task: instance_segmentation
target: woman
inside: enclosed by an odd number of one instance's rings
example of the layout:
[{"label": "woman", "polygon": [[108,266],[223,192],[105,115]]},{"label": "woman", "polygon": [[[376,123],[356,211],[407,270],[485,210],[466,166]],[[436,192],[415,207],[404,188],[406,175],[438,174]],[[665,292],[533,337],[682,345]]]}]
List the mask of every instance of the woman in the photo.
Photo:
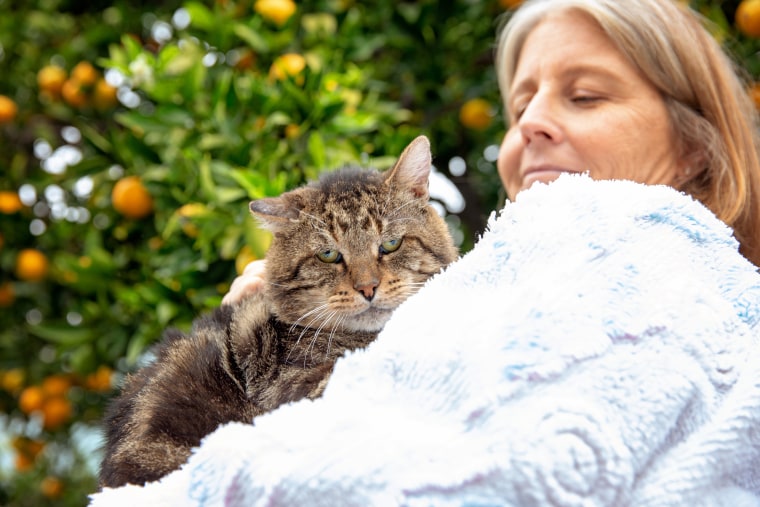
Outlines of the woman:
[{"label": "woman", "polygon": [[[498,171],[511,200],[535,181],[549,182],[564,172],[588,172],[593,179],[626,179],[648,184],[666,184],[684,191],[710,208],[722,221],[733,228],[744,256],[760,267],[760,167],[757,111],[732,63],[694,13],[681,3],[670,0],[528,0],[512,15],[500,33],[496,62],[500,88],[510,127],[502,143],[498,161]],[[223,302],[231,303],[262,286],[263,261],[256,261],[234,282]]]},{"label": "woman", "polygon": [[757,112],[732,63],[700,21],[683,3],[667,0],[528,0],[514,14],[500,34],[496,61],[499,83],[510,126],[503,143],[498,163],[499,173],[511,199],[535,180],[549,181],[564,171],[579,172],[588,171],[593,179],[627,179],[650,184],[666,184],[680,189],[702,202],[734,230],[743,254],[756,265],[760,265],[760,172]]}]

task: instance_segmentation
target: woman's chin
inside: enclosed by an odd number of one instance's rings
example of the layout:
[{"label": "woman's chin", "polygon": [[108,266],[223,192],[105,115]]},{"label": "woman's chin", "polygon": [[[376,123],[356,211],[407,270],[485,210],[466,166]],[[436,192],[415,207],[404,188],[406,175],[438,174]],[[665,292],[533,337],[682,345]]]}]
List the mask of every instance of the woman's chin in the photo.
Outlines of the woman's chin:
[{"label": "woman's chin", "polygon": [[524,177],[521,191],[529,188],[536,182],[549,183],[557,179],[561,174],[570,174],[570,171],[552,170],[542,170],[538,171],[535,171],[528,174]]}]

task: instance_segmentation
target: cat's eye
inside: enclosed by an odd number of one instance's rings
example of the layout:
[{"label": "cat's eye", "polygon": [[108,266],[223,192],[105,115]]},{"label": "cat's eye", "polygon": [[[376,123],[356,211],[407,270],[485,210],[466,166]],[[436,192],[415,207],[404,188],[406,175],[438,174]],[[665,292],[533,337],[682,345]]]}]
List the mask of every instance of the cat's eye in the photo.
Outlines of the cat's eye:
[{"label": "cat's eye", "polygon": [[319,260],[325,263],[336,263],[342,260],[342,255],[337,250],[333,249],[328,249],[318,252],[316,255]]},{"label": "cat's eye", "polygon": [[380,254],[387,254],[396,251],[400,247],[402,242],[401,238],[396,238],[398,239],[393,239],[385,241],[380,245]]}]

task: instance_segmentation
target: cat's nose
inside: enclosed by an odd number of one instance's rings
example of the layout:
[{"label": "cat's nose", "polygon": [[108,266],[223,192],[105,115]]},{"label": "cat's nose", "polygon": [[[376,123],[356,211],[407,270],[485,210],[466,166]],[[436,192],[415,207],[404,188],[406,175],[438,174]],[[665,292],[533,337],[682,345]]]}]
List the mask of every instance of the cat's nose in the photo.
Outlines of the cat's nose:
[{"label": "cat's nose", "polygon": [[373,279],[362,283],[358,283],[354,285],[355,289],[362,294],[367,301],[372,301],[375,295],[377,287],[379,283],[376,279]]}]

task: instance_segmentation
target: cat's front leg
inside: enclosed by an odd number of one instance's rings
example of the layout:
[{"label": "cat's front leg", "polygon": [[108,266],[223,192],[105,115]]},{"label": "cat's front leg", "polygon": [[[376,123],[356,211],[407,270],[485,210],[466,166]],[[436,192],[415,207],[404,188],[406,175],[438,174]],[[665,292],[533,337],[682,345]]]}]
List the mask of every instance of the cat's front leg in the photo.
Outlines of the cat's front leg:
[{"label": "cat's front leg", "polygon": [[[271,307],[265,293],[261,291],[245,299],[239,304],[234,306],[228,330],[228,342],[230,350],[230,364],[231,372],[251,399],[252,404],[258,405],[253,389],[275,378],[278,371],[278,365],[279,347],[277,330],[274,325]],[[259,412],[267,411],[263,409]]]}]

